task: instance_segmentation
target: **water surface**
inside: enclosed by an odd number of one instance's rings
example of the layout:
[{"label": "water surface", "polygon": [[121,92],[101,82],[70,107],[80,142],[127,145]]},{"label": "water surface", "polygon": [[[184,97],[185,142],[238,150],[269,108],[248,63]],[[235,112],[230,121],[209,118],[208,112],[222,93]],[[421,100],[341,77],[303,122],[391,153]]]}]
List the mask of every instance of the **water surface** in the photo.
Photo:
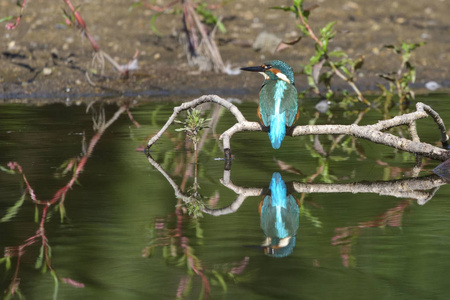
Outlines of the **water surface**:
[{"label": "water surface", "polygon": [[[450,206],[448,202],[450,187],[438,183],[426,205],[419,205],[416,198],[372,193],[353,193],[343,186],[350,183],[395,182],[412,187],[414,156],[366,141],[343,138],[332,152],[333,140],[326,136],[286,138],[279,150],[272,150],[266,133],[237,133],[231,141],[234,158],[230,172],[225,170],[219,135],[234,123],[233,115],[221,111],[217,127],[212,128],[198,156],[198,190],[208,208],[217,209],[229,206],[238,197],[233,187],[261,189],[261,195],[246,197],[236,212],[217,216],[206,214],[196,219],[188,216],[182,200],[176,197],[174,189],[161,171],[154,167],[139,148],[164,125],[175,104],[162,99],[156,102],[138,104],[130,108],[136,127],[125,110],[103,133],[92,127],[104,120],[109,121],[119,109],[118,105],[94,104],[87,113],[86,106],[54,104],[45,106],[3,105],[1,109],[0,132],[0,165],[5,169],[0,174],[0,246],[10,258],[10,268],[4,258],[0,267],[0,287],[10,293],[13,279],[21,294],[30,299],[174,299],[178,298],[243,299],[446,299],[449,291],[446,275],[450,269]],[[292,197],[299,203],[299,223],[291,253],[283,258],[266,255],[262,244],[266,237],[261,227],[260,202],[270,192],[268,188],[274,173],[279,173]],[[174,124],[151,149],[152,158],[185,196],[193,193],[194,171],[192,148]],[[303,112],[298,124],[352,123],[358,115],[334,106],[329,115],[315,113],[313,100],[305,100]],[[449,96],[432,95],[421,99],[440,113],[446,123],[450,124]],[[440,138],[432,119],[418,121],[418,128],[422,141],[435,144]],[[342,185],[343,193],[314,192],[306,193],[294,189],[309,183]],[[256,120],[256,102],[245,102],[238,106],[249,120]],[[379,111],[373,109],[366,113],[360,124],[371,124],[384,117]],[[439,162],[424,159],[419,177],[428,177]],[[8,162],[15,162],[23,168],[21,173],[9,174]],[[41,251],[42,237],[46,238],[52,252]],[[53,201],[42,218],[46,206],[35,202]],[[73,164],[64,175],[66,164]],[[23,246],[18,263],[19,245]],[[46,268],[45,253],[49,255]],[[39,231],[41,220],[44,231]]]}]

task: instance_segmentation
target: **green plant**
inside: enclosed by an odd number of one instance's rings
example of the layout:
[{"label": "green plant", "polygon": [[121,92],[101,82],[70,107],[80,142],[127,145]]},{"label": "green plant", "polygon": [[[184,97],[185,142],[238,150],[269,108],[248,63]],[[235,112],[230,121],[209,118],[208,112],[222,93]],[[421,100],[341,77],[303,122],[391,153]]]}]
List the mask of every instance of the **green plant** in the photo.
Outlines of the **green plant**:
[{"label": "green plant", "polygon": [[185,121],[183,122],[176,120],[175,122],[185,125],[181,128],[176,129],[176,131],[184,131],[188,139],[194,143],[194,150],[197,151],[197,145],[199,141],[199,134],[201,130],[207,127],[207,123],[212,119],[206,119],[202,117],[202,111],[195,108],[187,111],[187,116]]},{"label": "green plant", "polygon": [[189,215],[193,216],[195,218],[202,217],[202,211],[205,207],[205,204],[201,196],[198,191],[200,188],[197,177],[198,175],[197,152],[198,148],[197,147],[200,140],[199,134],[201,130],[207,127],[207,123],[212,119],[206,119],[202,117],[202,111],[196,108],[187,111],[187,116],[184,122],[178,121],[176,120],[175,122],[185,125],[181,128],[176,129],[176,131],[185,131],[187,139],[192,141],[194,145],[194,182],[192,186],[188,189],[189,197],[184,199],[183,207],[185,206]]},{"label": "green plant", "polygon": [[410,59],[413,51],[419,47],[425,44],[424,42],[418,43],[409,43],[403,42],[400,47],[393,45],[386,45],[383,47],[393,50],[395,54],[401,55],[402,61],[398,70],[390,73],[384,74],[377,74],[381,77],[389,81],[389,92],[393,94],[396,92],[399,98],[399,103],[403,104],[410,101],[410,100],[414,99],[414,92],[410,89],[409,84],[415,82],[416,78],[416,71],[415,66],[411,63]]},{"label": "green plant", "polygon": [[[299,21],[298,27],[304,36],[312,38],[315,42],[315,53],[304,67],[304,72],[308,78],[308,83],[315,92],[319,94],[319,83],[323,83],[327,91],[325,97],[330,100],[334,95],[331,85],[331,78],[336,75],[347,83],[357,95],[357,99],[367,105],[371,105],[369,101],[365,99],[355,83],[356,79],[355,73],[362,67],[364,60],[363,55],[356,59],[352,59],[343,51],[329,51],[329,43],[336,33],[333,27],[336,22],[331,22],[319,30],[321,35],[317,36],[309,25],[309,16],[311,12],[317,5],[304,9],[303,6],[304,0],[293,0],[293,5],[288,7],[284,6],[273,7],[273,9],[278,9],[294,13]],[[297,41],[301,41],[300,37]]]}]

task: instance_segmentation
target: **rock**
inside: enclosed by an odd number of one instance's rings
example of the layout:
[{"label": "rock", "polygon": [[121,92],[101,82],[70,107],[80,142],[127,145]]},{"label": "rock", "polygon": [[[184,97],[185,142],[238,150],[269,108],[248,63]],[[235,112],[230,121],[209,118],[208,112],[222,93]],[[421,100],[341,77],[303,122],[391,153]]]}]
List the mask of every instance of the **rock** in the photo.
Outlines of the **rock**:
[{"label": "rock", "polygon": [[278,37],[274,34],[263,31],[257,37],[254,43],[253,44],[253,49],[256,51],[267,52],[272,54],[275,53],[278,46],[282,41],[282,39]]}]

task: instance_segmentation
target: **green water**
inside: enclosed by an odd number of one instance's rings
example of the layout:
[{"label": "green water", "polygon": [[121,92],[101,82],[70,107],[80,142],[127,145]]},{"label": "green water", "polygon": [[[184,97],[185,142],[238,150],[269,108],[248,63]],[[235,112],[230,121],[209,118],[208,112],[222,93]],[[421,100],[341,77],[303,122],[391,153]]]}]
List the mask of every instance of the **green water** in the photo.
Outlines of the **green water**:
[{"label": "green water", "polygon": [[[206,214],[196,220],[188,216],[175,195],[174,188],[159,170],[152,166],[144,153],[136,150],[160,129],[171,114],[175,104],[162,99],[156,102],[140,103],[130,108],[133,118],[141,125],[138,129],[125,112],[100,135],[95,135],[91,112],[86,113],[86,106],[54,104],[45,106],[4,105],[0,107],[0,165],[9,171],[8,162],[18,162],[24,174],[0,172],[0,247],[11,260],[9,269],[5,258],[0,265],[0,288],[8,293],[14,278],[21,294],[28,299],[176,299],[177,295],[186,299],[251,299],[447,299],[450,290],[446,276],[450,268],[450,186],[439,184],[432,199],[424,205],[418,205],[416,199],[369,193],[352,193],[343,185],[355,182],[369,184],[378,181],[397,181],[398,185],[410,184],[415,157],[371,142],[345,138],[329,153],[333,140],[322,135],[314,148],[314,137],[285,138],[280,150],[272,150],[266,132],[238,133],[231,140],[233,159],[231,170],[224,172],[224,160],[218,135],[235,123],[228,112],[222,112],[214,135],[209,134],[198,156],[198,190],[208,207],[217,209],[229,206],[237,197],[236,192],[220,182],[228,176],[235,187],[263,189],[263,194],[246,198],[234,213],[217,216]],[[274,172],[280,173],[290,193],[301,203],[298,228],[292,254],[282,258],[266,256],[261,245],[266,238],[260,224],[259,204],[267,190]],[[194,182],[191,146],[185,144],[183,134],[174,130],[175,124],[151,149],[152,158],[186,195]],[[72,186],[66,191],[63,204],[66,214],[61,222],[61,198],[48,208],[43,228],[51,252],[48,262],[57,277],[53,277],[44,260],[40,263],[41,235],[23,249],[18,266],[18,247],[37,234],[45,205],[36,205],[26,189],[25,178],[39,201],[48,201],[71,181],[73,167],[64,175],[60,166],[72,159],[78,167],[90,144],[93,150]],[[305,100],[303,113],[297,124],[304,125],[315,119],[316,124],[351,124],[357,116],[336,106],[331,109],[333,116],[315,113],[313,100]],[[420,98],[440,113],[446,123],[450,124],[449,95],[434,95]],[[435,144],[440,138],[435,125],[430,118],[418,122],[418,130],[423,142]],[[293,188],[310,182],[315,187],[324,183],[341,185],[342,192],[301,193]],[[256,121],[256,102],[245,102],[238,107],[249,120]],[[360,124],[371,124],[383,118],[380,112],[373,109],[366,113]],[[424,159],[419,177],[427,177],[438,162]],[[117,105],[104,104],[105,119],[109,120],[118,109]],[[98,103],[92,106],[98,112],[103,111]],[[93,137],[99,139],[95,145],[91,144]],[[320,148],[329,154],[322,156]]]}]

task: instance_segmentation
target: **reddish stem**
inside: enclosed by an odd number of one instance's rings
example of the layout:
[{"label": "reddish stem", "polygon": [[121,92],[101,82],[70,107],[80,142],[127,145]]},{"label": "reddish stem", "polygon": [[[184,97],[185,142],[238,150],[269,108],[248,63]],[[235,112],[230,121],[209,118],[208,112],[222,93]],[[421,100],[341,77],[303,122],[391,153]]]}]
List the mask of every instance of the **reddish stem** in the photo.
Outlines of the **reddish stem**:
[{"label": "reddish stem", "polygon": [[21,20],[26,3],[26,0],[23,0],[22,3],[20,11],[20,15],[17,17],[15,22],[13,24],[12,22],[7,24],[6,27],[9,30],[14,30],[19,24]]}]

